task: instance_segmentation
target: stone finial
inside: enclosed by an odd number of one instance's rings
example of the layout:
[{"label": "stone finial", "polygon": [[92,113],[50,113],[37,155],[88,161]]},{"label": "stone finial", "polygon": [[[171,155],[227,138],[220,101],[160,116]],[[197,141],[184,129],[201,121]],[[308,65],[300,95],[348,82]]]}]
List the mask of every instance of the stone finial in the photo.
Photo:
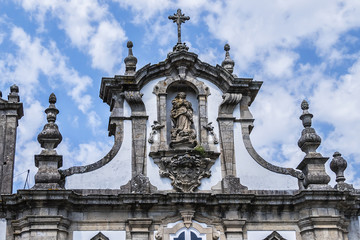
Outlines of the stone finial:
[{"label": "stone finial", "polygon": [[339,152],[335,152],[333,155],[333,158],[330,164],[330,167],[332,171],[336,174],[336,181],[337,183],[341,183],[345,182],[344,172],[347,167],[347,163],[345,159],[343,158]]},{"label": "stone finial", "polygon": [[49,103],[50,103],[49,107],[44,111],[47,115],[47,120],[48,122],[44,127],[42,131],[38,136],[38,141],[45,150],[51,151],[57,147],[58,145],[62,140],[62,136],[58,129],[58,127],[56,123],[55,124],[57,113],[58,115],[59,111],[55,106],[56,101],[56,97],[54,93],[52,93],[49,98]]},{"label": "stone finial", "polygon": [[320,146],[321,142],[321,140],[320,136],[318,136],[316,132],[311,126],[312,125],[311,120],[313,116],[312,114],[308,112],[309,106],[308,102],[305,99],[301,104],[301,108],[303,111],[302,116],[301,114],[300,118],[302,121],[304,128],[302,132],[301,136],[298,142],[298,146],[302,149],[301,150],[307,154],[312,153],[316,153],[316,149]]},{"label": "stone finial", "polygon": [[133,45],[132,41],[128,41],[127,44],[128,51],[128,55],[124,60],[125,65],[126,67],[125,74],[127,75],[131,75],[135,74],[137,61],[137,58],[134,56],[133,55],[132,49]]},{"label": "stone finial", "polygon": [[337,184],[335,185],[335,189],[342,190],[352,190],[354,189],[352,185],[345,183],[345,181],[344,172],[347,167],[347,161],[343,158],[339,152],[335,152],[333,155],[333,158],[330,164],[330,168],[336,175],[336,180]]},{"label": "stone finial", "polygon": [[0,91],[0,98],[2,98],[2,91]]},{"label": "stone finial", "polygon": [[57,113],[58,115],[59,111],[55,106],[56,101],[56,97],[54,93],[52,93],[49,98],[49,107],[44,111],[47,115],[47,119],[48,123],[44,127],[40,134],[38,136],[38,141],[43,149],[39,155],[35,155],[35,164],[37,168],[38,166],[38,171],[35,176],[35,184],[34,189],[60,189],[62,188],[60,184],[61,180],[60,174],[58,170],[62,165],[62,156],[57,154],[55,149],[62,140],[62,136],[58,129],[56,122],[55,124]]},{"label": "stone finial", "polygon": [[226,53],[225,54],[225,58],[223,62],[222,63],[222,67],[224,68],[231,73],[233,73],[233,71],[235,63],[230,57],[229,50],[230,50],[230,46],[229,44],[225,44],[224,49]]},{"label": "stone finial", "polygon": [[18,93],[19,93],[19,88],[18,86],[14,84],[14,86],[13,84],[10,88],[10,92],[8,96],[8,101],[11,102],[19,102],[20,100]]},{"label": "stone finial", "polygon": [[324,157],[319,153],[316,152],[316,150],[319,146],[321,142],[321,138],[317,134],[315,130],[311,126],[311,120],[313,116],[312,114],[308,112],[309,106],[308,102],[304,100],[301,104],[301,108],[303,112],[300,118],[304,127],[302,131],[301,136],[297,144],[306,155],[297,168],[304,173],[305,177],[300,186],[309,189],[332,189],[328,184],[330,181],[330,176],[326,172],[325,168],[325,164],[328,158]]}]

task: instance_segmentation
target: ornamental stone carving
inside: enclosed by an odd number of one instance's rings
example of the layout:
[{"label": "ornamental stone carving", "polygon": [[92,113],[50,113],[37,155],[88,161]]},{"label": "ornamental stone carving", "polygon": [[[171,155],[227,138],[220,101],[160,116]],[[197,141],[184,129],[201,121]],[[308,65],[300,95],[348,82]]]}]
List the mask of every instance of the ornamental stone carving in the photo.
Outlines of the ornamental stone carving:
[{"label": "ornamental stone carving", "polygon": [[171,132],[171,139],[170,146],[171,148],[180,147],[194,147],[197,145],[195,128],[193,130],[193,112],[192,105],[186,98],[186,92],[181,92],[177,94],[174,100],[172,100],[172,107],[170,115],[173,125]]},{"label": "ornamental stone carving", "polygon": [[160,175],[163,177],[169,177],[172,181],[172,185],[177,191],[186,192],[193,192],[200,184],[200,180],[205,177],[209,178],[211,175],[210,168],[213,164],[210,158],[203,158],[198,155],[183,154],[185,155],[176,155],[171,158],[162,158],[160,168]]}]

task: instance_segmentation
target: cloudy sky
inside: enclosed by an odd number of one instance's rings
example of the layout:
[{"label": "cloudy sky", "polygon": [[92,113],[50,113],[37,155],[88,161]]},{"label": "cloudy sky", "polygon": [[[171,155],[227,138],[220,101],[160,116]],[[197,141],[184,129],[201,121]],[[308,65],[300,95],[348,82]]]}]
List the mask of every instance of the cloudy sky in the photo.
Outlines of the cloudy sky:
[{"label": "cloudy sky", "polygon": [[[19,122],[15,172],[15,190],[23,187],[27,169],[31,169],[31,175],[36,173],[33,155],[38,154],[41,150],[36,138],[45,123],[44,109],[48,106],[48,96],[53,91],[58,97],[57,107],[60,111],[58,124],[64,139],[58,148],[58,153],[64,155],[64,166],[91,163],[102,157],[111,147],[112,139],[107,136],[109,108],[98,96],[101,77],[124,73],[123,59],[127,54],[126,42],[131,39],[134,44],[133,51],[138,60],[138,69],[149,62],[154,63],[164,60],[177,41],[176,25],[167,19],[179,8],[192,19],[183,25],[183,39],[193,52],[197,53],[200,59],[213,65],[220,64],[224,58],[223,44],[229,43],[231,47],[230,53],[236,64],[234,72],[240,77],[251,77],[264,83],[251,109],[256,120],[252,136],[253,144],[265,159],[275,164],[295,168],[304,155],[296,145],[303,126],[298,118],[301,114],[300,103],[304,98],[310,102],[310,112],[314,114],[314,127],[323,140],[319,152],[330,158],[335,151],[339,151],[350,164],[346,172],[347,181],[360,188],[360,66],[360,0],[337,1],[327,0],[276,0],[272,1],[264,0],[249,1],[231,0],[226,1],[192,0],[177,1],[163,0],[72,0],[68,1],[18,0],[0,0],[0,88],[5,99],[11,85],[15,83],[19,86],[21,99],[24,104],[25,115]],[[34,182],[31,176],[30,186]],[[328,173],[334,178],[333,172]]]}]

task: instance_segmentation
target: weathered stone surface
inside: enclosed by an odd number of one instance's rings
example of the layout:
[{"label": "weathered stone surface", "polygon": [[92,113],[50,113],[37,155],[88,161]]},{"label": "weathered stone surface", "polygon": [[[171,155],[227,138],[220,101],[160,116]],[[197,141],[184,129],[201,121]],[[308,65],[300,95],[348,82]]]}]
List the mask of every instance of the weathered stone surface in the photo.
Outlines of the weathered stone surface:
[{"label": "weathered stone surface", "polygon": [[232,176],[226,176],[226,177],[222,179],[222,184],[221,182],[222,188],[223,193],[227,193],[230,194],[235,193],[239,193],[243,190],[247,190],[248,188],[240,183],[240,179],[236,177]]},{"label": "weathered stone surface", "polygon": [[55,106],[56,100],[56,96],[52,93],[49,98],[50,106],[44,111],[47,115],[47,119],[48,123],[44,127],[42,131],[38,136],[38,141],[43,149],[39,155],[35,155],[35,166],[38,167],[38,171],[35,175],[35,184],[33,189],[58,189],[62,188],[61,181],[61,177],[60,173],[58,169],[62,166],[62,156],[57,154],[55,149],[62,140],[62,136],[59,131],[56,122],[56,117],[59,111]]},{"label": "weathered stone surface", "polygon": [[147,177],[140,173],[131,179],[127,184],[120,187],[121,192],[126,193],[147,193],[156,192],[157,190],[157,188],[152,185]]},{"label": "weathered stone surface", "polygon": [[344,172],[347,167],[347,163],[345,159],[343,158],[339,152],[335,152],[333,156],[334,157],[331,162],[330,165],[331,170],[336,173],[336,181],[337,183],[334,188],[341,191],[347,191],[345,190],[352,191],[354,190],[353,185],[345,183],[345,181]]},{"label": "weathered stone surface", "polygon": [[302,161],[298,166],[297,169],[301,170],[304,173],[305,177],[302,183],[305,188],[314,189],[327,189],[332,188],[327,184],[330,182],[330,178],[325,169],[325,164],[329,158],[324,157],[319,153],[316,152],[316,150],[319,146],[321,142],[321,138],[317,135],[315,130],[311,126],[311,120],[313,116],[312,114],[308,112],[309,104],[304,100],[301,104],[301,109],[303,110],[303,114],[299,117],[301,118],[304,128],[301,134],[298,144],[302,151],[306,153],[306,155]]},{"label": "weathered stone surface", "polygon": [[18,120],[22,118],[23,114],[23,106],[18,95],[19,89],[16,85],[10,86],[10,93],[7,101],[3,99],[1,93],[0,100],[0,194],[11,194],[13,186],[13,178],[15,155],[16,137],[18,122]]}]

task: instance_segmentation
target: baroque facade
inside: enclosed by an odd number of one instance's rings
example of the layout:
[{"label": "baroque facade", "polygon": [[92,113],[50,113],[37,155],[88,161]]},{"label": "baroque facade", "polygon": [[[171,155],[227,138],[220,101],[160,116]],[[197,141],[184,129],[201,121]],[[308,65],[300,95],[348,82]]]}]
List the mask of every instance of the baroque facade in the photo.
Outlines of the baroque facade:
[{"label": "baroque facade", "polygon": [[[168,18],[178,24],[178,41],[165,60],[153,65],[149,64],[140,69],[136,69],[137,59],[132,53],[133,43],[128,41],[128,55],[124,60],[126,67],[125,74],[101,79],[100,97],[110,108],[108,132],[115,139],[112,148],[101,160],[85,166],[74,166],[67,169],[62,168],[63,157],[57,153],[56,148],[62,141],[62,136],[55,120],[59,111],[56,106],[56,96],[52,93],[49,98],[49,106],[45,111],[48,122],[38,136],[38,140],[43,150],[35,156],[35,164],[38,170],[35,176],[35,184],[31,189],[18,191],[12,195],[13,174],[17,124],[23,115],[18,86],[12,86],[7,101],[0,97],[0,181],[1,200],[0,217],[3,223],[0,239],[73,240],[83,239],[100,240],[110,239],[157,240],[283,240],[313,240],[317,239],[340,240],[353,240],[360,239],[359,225],[360,191],[345,182],[344,171],[348,165],[340,153],[335,152],[330,163],[331,170],[335,172],[337,184],[333,187],[329,185],[330,177],[324,168],[329,159],[316,151],[322,141],[312,126],[313,115],[309,111],[309,105],[305,100],[301,104],[301,120],[304,128],[297,144],[305,155],[296,168],[286,168],[274,165],[260,156],[253,147],[250,136],[255,122],[249,109],[263,83],[249,78],[240,78],[233,74],[234,63],[229,54],[230,46],[225,44],[225,58],[221,65],[213,66],[203,62],[181,40],[181,24],[190,19],[179,11]],[[67,187],[70,177],[98,171],[119,157],[124,141],[124,133],[128,125],[131,129],[130,175],[128,181],[115,189],[74,189]],[[238,163],[235,152],[239,147],[235,139],[239,134],[250,159],[267,171],[290,178],[298,183],[297,188],[290,190],[252,190],[237,175]],[[149,119],[149,109],[144,98],[144,94],[155,103],[155,119]],[[201,188],[205,179],[215,178],[216,170],[220,180],[208,189]],[[170,188],[165,189],[152,181],[151,175],[168,180]],[[215,91],[221,93],[222,97],[216,106],[210,105],[211,94]],[[125,115],[126,104],[131,109],[130,117]],[[148,171],[150,163],[157,169],[156,173]],[[153,86],[152,91],[144,92],[145,86]],[[240,113],[239,118],[233,115],[237,109]],[[240,126],[241,131],[236,131],[235,124]]]}]

